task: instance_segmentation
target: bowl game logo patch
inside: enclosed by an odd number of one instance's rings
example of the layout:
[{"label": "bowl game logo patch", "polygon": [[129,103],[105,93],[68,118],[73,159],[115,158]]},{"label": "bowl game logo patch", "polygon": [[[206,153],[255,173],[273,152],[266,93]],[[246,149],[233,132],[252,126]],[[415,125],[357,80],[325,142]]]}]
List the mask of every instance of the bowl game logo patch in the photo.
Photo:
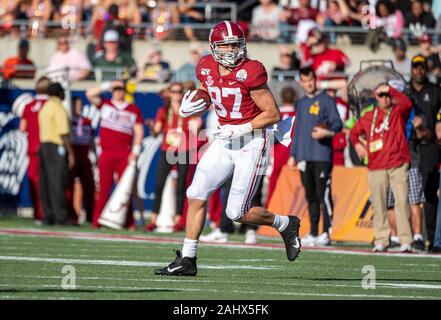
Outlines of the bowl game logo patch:
[{"label": "bowl game logo patch", "polygon": [[242,82],[246,80],[247,78],[247,74],[246,70],[242,69],[237,72],[236,77],[237,80]]}]

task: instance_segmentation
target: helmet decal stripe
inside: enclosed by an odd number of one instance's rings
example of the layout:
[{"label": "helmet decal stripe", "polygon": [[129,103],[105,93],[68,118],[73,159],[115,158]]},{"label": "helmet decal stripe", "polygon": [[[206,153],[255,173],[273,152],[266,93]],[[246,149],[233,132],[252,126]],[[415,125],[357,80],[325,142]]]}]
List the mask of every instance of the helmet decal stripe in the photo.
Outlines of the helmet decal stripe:
[{"label": "helmet decal stripe", "polygon": [[225,21],[225,22],[227,29],[228,33],[228,37],[232,37],[233,35],[233,34],[230,22],[229,21]]}]

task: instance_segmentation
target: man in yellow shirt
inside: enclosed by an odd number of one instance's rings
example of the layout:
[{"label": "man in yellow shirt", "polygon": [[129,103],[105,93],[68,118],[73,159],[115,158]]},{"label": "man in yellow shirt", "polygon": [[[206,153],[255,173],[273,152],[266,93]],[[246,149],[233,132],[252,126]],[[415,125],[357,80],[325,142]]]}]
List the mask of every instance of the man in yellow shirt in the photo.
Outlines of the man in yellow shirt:
[{"label": "man in yellow shirt", "polygon": [[71,142],[69,120],[67,112],[61,103],[64,98],[64,90],[59,83],[52,83],[49,87],[49,98],[40,111],[38,116],[40,141],[39,158],[40,186],[40,192],[44,215],[42,223],[50,225],[55,223],[61,225],[67,225],[71,224],[70,218],[67,208],[66,193],[65,193],[68,183],[68,169],[72,168],[74,164],[74,156]]}]

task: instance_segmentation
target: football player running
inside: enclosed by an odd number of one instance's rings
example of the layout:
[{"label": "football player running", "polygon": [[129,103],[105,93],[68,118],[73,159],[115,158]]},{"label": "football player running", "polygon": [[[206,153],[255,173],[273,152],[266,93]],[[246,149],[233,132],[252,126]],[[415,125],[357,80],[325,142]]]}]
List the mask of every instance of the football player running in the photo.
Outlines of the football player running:
[{"label": "football player running", "polygon": [[[208,92],[219,119],[219,127],[215,134],[215,138],[199,161],[193,180],[187,191],[188,209],[185,238],[182,251],[176,250],[177,257],[171,264],[155,271],[155,275],[193,276],[197,275],[196,254],[199,238],[204,226],[206,215],[206,202],[210,195],[233,174],[233,179],[226,210],[227,216],[234,221],[251,224],[272,226],[279,231],[285,244],[288,261],[296,260],[301,246],[299,235],[300,220],[294,216],[278,216],[261,207],[250,207],[250,203],[266,167],[268,154],[268,137],[265,128],[279,122],[279,111],[274,98],[267,84],[268,77],[265,68],[259,61],[248,59],[246,55],[246,44],[243,30],[235,23],[224,20],[213,27],[209,37],[211,53],[201,59],[196,69],[196,75],[201,83],[201,88]],[[209,107],[203,99],[192,101],[196,92],[186,94],[182,100],[179,112],[182,117],[187,117],[205,110]]]}]

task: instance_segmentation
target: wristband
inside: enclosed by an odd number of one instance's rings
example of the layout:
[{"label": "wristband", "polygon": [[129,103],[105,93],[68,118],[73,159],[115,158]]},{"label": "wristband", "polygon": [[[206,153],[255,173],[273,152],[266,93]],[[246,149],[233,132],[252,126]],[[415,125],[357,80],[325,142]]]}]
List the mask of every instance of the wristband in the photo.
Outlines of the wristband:
[{"label": "wristband", "polygon": [[140,153],[141,149],[141,145],[133,145],[132,150],[131,152],[136,155],[138,156]]},{"label": "wristband", "polygon": [[240,130],[242,133],[243,134],[247,134],[252,132],[253,130],[253,126],[252,128],[251,122],[250,122],[240,125]]},{"label": "wristband", "polygon": [[106,82],[102,82],[100,86],[101,90],[104,91],[109,91],[111,87],[111,82],[109,81],[104,81]]}]

